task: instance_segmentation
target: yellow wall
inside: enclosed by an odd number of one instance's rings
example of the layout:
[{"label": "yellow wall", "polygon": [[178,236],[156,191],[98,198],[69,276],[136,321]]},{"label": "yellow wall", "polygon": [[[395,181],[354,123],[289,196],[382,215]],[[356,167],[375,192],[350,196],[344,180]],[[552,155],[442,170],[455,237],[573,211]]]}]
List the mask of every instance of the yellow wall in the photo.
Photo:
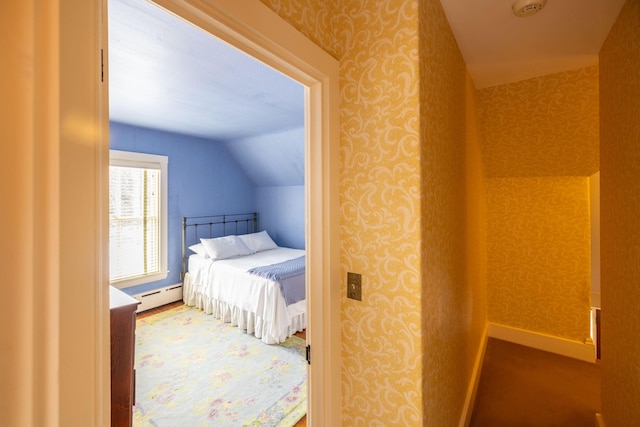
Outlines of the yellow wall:
[{"label": "yellow wall", "polygon": [[[486,319],[483,245],[484,185],[475,105],[476,94],[439,1],[395,0],[375,3],[367,0],[324,1],[261,0],[311,39],[341,61],[341,188],[342,277],[349,271],[363,273],[363,302],[348,300],[343,290],[342,317],[343,365],[343,424],[349,426],[390,425],[457,425]],[[465,213],[467,208],[475,213],[469,220]],[[474,196],[467,198],[464,191],[468,188]],[[323,32],[334,32],[333,40]],[[470,150],[464,150],[468,139]]]},{"label": "yellow wall", "polygon": [[640,308],[640,180],[639,176],[640,150],[640,0],[628,0],[622,10],[600,52],[601,144],[601,222],[602,362],[602,407],[605,424],[609,427],[640,425]]},{"label": "yellow wall", "polygon": [[[469,329],[469,337],[468,348],[472,350],[479,347],[484,336],[487,319],[487,253],[486,249],[487,237],[487,205],[486,196],[487,180],[485,174],[480,134],[480,129],[478,113],[478,95],[470,76],[467,76],[467,88],[466,133],[467,146],[465,166],[466,174],[466,219],[467,223],[466,248],[467,270],[466,275],[467,289],[470,299],[467,300],[467,315],[461,315]],[[468,370],[472,369],[474,360],[469,357]],[[466,355],[470,356],[470,350]]]},{"label": "yellow wall", "polygon": [[479,104],[487,177],[546,176],[590,176],[599,170],[598,97],[598,66],[559,73],[480,90]]},{"label": "yellow wall", "polygon": [[[262,0],[302,32],[342,61],[342,176],[351,183],[341,185],[343,237],[342,267],[364,273],[364,302],[343,301],[343,350],[348,359],[343,372],[345,395],[343,410],[343,425],[456,425],[482,320],[482,287],[483,253],[473,246],[483,237],[482,222],[469,214],[483,215],[483,171],[479,163],[473,106],[475,97],[438,0],[383,1],[376,9],[368,0]],[[602,193],[603,405],[607,426],[640,425],[638,406],[640,337],[640,269],[638,247],[640,239],[640,180],[636,179],[640,162],[640,77],[640,1],[628,0],[601,53]],[[14,374],[1,396],[12,396],[5,419],[20,421],[51,420],[67,425],[94,425],[103,418],[97,409],[100,393],[82,398],[70,390],[101,390],[94,373],[96,317],[89,312],[95,289],[95,240],[82,238],[73,246],[92,259],[80,273],[76,257],[62,264],[62,274],[46,274],[58,267],[55,261],[39,272],[45,281],[21,278],[24,288],[16,288],[29,307],[43,307],[35,322],[51,327],[34,332],[30,322],[24,336],[46,338],[23,343],[4,340],[14,353],[27,356],[15,371],[30,378],[36,370],[46,384],[35,393]],[[83,95],[54,106],[68,112],[74,100],[85,105],[77,110],[95,112],[94,73],[76,65],[81,62],[96,72],[95,40],[84,39],[82,50],[65,45],[63,53],[73,51],[73,61],[62,54],[62,66],[51,66],[65,75],[62,94]],[[35,252],[28,240],[17,240],[18,252],[37,255],[60,246],[54,237],[59,228],[78,230],[78,204],[61,197],[63,204],[74,211],[58,228],[48,229],[45,248]],[[93,161],[80,161],[92,170],[66,174],[64,195],[79,194],[69,179],[80,176],[94,178]],[[42,302],[32,290],[49,279],[53,280],[51,306]],[[30,138],[27,148],[10,153],[25,165],[30,150],[49,139]],[[72,147],[78,138],[62,133],[63,161],[79,151]],[[94,35],[94,25],[80,26],[75,21],[66,27]],[[91,219],[99,203],[93,200],[81,206]],[[60,319],[55,298],[58,293],[68,309]],[[31,3],[10,17],[31,17]],[[44,167],[41,179],[57,175],[57,157],[51,171]],[[94,136],[83,153],[95,160]],[[65,12],[78,10],[79,1],[66,1]],[[29,323],[28,314],[13,310],[14,318]],[[52,220],[48,210],[46,220],[37,216],[35,229]],[[92,7],[73,17],[96,16]],[[58,85],[44,85],[40,92],[56,92]],[[83,351],[79,351],[77,336],[87,336]],[[70,81],[84,90],[69,91],[65,82]],[[91,321],[72,326],[68,323],[77,318]],[[23,45],[32,40],[33,33],[26,31]],[[28,170],[21,175],[32,185]],[[32,351],[50,345],[52,351]],[[58,275],[62,292],[55,292]],[[66,73],[73,62],[76,72]],[[45,68],[55,61],[43,60]],[[593,155],[578,156],[593,161]],[[87,179],[74,180],[86,186]]]},{"label": "yellow wall", "polygon": [[479,91],[479,110],[487,183],[487,260],[488,318],[490,322],[581,342],[589,336],[590,318],[590,208],[587,177],[599,170],[599,139],[598,66],[558,73],[485,89]]},{"label": "yellow wall", "polygon": [[[475,238],[480,239],[483,223],[473,221],[483,208],[482,196],[483,174],[481,165],[474,105],[475,90],[467,79],[466,68],[439,0],[420,2],[420,69],[421,165],[422,277],[423,385],[424,425],[445,426],[457,425],[469,381],[470,362],[474,359],[480,340],[480,333],[485,323],[482,269],[482,251],[472,247]],[[468,99],[469,103],[468,117],[464,107]],[[468,184],[470,193],[468,198],[465,191]]]},{"label": "yellow wall", "polygon": [[420,382],[422,377],[420,263],[420,135],[418,40],[418,10],[416,1],[388,1],[383,5],[364,0],[343,1],[336,29],[342,52],[340,59],[341,73],[341,190],[342,276],[348,271],[363,273],[363,302],[343,298],[342,308],[343,388],[343,426],[366,426],[376,422],[382,425],[419,425],[423,417]]},{"label": "yellow wall", "polygon": [[339,58],[339,47],[333,30],[334,26],[334,21],[338,13],[338,2],[341,0],[259,0],[263,3],[312,41],[334,57]]},{"label": "yellow wall", "polygon": [[487,200],[488,212],[487,241],[488,263],[488,289],[489,321],[500,324],[575,340],[582,341],[589,336],[590,316],[590,245],[589,198],[588,177],[533,178],[495,178],[489,180]]}]

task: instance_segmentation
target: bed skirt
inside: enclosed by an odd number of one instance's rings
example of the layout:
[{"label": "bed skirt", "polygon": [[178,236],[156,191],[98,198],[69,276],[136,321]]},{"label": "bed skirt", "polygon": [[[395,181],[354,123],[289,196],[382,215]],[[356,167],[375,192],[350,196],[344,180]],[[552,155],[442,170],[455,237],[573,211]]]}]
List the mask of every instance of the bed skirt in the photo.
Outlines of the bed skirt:
[{"label": "bed skirt", "polygon": [[186,272],[183,284],[183,300],[186,305],[195,307],[225,322],[242,329],[260,339],[267,344],[279,344],[297,332],[306,330],[306,299],[287,306],[289,325],[275,325],[273,321],[257,315],[253,312],[207,296],[195,289],[191,281],[190,274]]}]

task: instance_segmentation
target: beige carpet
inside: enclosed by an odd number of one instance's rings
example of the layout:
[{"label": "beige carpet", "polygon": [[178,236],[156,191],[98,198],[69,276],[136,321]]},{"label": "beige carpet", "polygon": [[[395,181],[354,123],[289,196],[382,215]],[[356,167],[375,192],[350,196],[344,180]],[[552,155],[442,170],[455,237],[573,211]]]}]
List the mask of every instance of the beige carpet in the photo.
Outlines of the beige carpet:
[{"label": "beige carpet", "polygon": [[488,343],[472,418],[470,425],[474,427],[488,426],[492,427],[513,426],[569,426],[573,427],[594,426],[595,413],[600,411],[601,370],[599,365],[561,356],[491,338]]}]

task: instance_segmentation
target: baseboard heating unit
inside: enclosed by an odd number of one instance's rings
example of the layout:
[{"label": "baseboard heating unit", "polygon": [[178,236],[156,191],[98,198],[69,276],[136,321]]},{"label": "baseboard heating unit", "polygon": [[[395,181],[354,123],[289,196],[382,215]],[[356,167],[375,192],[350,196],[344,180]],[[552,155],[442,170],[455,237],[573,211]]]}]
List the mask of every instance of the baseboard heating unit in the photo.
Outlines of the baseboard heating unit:
[{"label": "baseboard heating unit", "polygon": [[182,300],[183,290],[183,285],[179,283],[177,284],[171,285],[161,288],[152,290],[138,294],[132,296],[140,302],[137,309],[138,313],[173,302]]}]

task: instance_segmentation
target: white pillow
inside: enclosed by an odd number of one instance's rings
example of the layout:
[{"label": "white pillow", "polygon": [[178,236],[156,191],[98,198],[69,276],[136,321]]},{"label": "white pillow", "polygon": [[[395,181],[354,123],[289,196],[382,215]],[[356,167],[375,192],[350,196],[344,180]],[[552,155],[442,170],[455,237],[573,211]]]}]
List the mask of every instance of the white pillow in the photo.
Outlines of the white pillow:
[{"label": "white pillow", "polygon": [[209,257],[215,260],[224,259],[241,255],[249,255],[251,252],[242,241],[234,235],[233,235],[209,239],[200,239]]},{"label": "white pillow", "polygon": [[249,250],[254,253],[270,249],[273,249],[278,247],[276,243],[270,237],[266,230],[260,232],[242,235],[238,236]]},{"label": "white pillow", "polygon": [[205,257],[205,258],[209,258],[204,246],[202,243],[192,245],[187,248],[199,255],[201,255]]}]

